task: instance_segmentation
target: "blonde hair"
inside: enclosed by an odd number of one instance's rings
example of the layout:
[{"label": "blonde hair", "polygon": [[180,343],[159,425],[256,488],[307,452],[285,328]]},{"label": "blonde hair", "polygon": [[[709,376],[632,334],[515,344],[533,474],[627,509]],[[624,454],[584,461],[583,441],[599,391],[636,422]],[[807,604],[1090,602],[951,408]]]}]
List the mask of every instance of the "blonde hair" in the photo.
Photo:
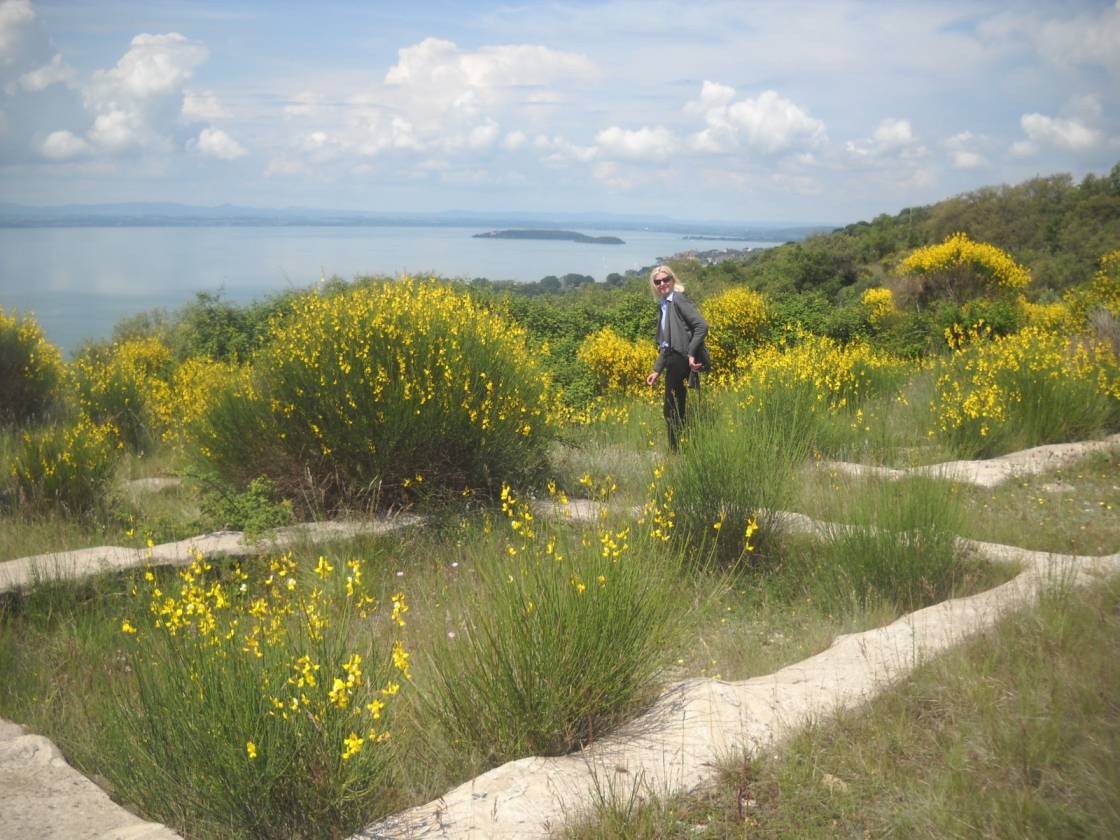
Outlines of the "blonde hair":
[{"label": "blonde hair", "polygon": [[655,280],[658,275],[666,275],[673,280],[673,292],[685,292],[684,286],[680,282],[675,273],[668,265],[662,264],[655,267],[651,272],[649,277],[650,289],[656,299],[660,297]]}]

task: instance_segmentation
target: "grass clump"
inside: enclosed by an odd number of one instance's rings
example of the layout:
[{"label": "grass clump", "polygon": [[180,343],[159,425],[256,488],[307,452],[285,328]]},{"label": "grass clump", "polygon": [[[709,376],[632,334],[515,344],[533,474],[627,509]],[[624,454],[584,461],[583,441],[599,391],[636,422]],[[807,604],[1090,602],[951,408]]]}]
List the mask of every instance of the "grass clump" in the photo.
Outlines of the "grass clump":
[{"label": "grass clump", "polygon": [[690,544],[693,555],[701,558],[714,548],[716,558],[729,565],[757,550],[756,557],[770,553],[779,524],[777,513],[786,508],[793,491],[795,472],[808,456],[819,416],[813,412],[813,399],[806,389],[777,387],[769,390],[764,401],[737,402],[736,395],[726,392],[699,404],[690,418],[678,455],[670,458],[664,469],[664,483],[672,495],[667,503],[675,515],[675,526]]},{"label": "grass clump", "polygon": [[289,314],[271,321],[264,347],[252,357],[252,377],[218,396],[195,426],[196,456],[229,483],[241,487],[263,473],[283,496],[313,509],[365,504],[376,498],[387,504],[406,502],[421,484],[425,492],[460,492],[466,485],[496,492],[502,482],[529,478],[543,468],[550,431],[551,396],[548,381],[528,350],[523,330],[445,285],[403,279],[326,294],[311,293],[292,300]]},{"label": "grass clump", "polygon": [[[290,554],[273,558],[256,576],[236,565],[226,574],[200,558],[179,573],[174,593],[149,570],[133,592],[135,613],[120,624],[127,669],[118,677],[117,705],[109,725],[115,729],[112,764],[103,771],[119,787],[144,802],[148,814],[178,824],[193,824],[217,833],[234,830],[242,837],[338,837],[360,828],[389,796],[391,710],[410,677],[409,655],[395,635],[404,622],[405,596],[394,594],[390,616],[369,593],[361,559],[333,563],[322,555],[314,569],[301,568]],[[368,625],[378,620],[387,625],[372,634]]]},{"label": "grass clump", "polygon": [[817,600],[839,610],[869,606],[880,600],[907,611],[944,599],[961,581],[965,565],[955,537],[964,528],[965,516],[960,492],[950,482],[919,476],[893,481],[853,482],[844,485],[828,509],[837,520],[827,524],[823,550],[809,556],[804,578]]},{"label": "grass clump", "polygon": [[482,755],[484,763],[493,764],[521,756],[563,754],[606,733],[653,694],[684,614],[674,595],[679,585],[679,562],[669,553],[646,546],[628,522],[619,528],[603,521],[594,530],[570,532],[539,523],[528,507],[503,490],[504,524],[494,547],[476,564],[480,585],[459,632],[430,649],[424,665],[424,704],[456,744]]}]

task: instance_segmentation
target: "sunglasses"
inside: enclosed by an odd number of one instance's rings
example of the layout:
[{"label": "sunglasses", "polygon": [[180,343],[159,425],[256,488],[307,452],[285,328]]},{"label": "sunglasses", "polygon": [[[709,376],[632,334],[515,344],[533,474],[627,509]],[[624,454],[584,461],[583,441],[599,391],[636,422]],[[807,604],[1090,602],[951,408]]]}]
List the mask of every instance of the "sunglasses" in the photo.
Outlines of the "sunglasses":
[{"label": "sunglasses", "polygon": [[659,278],[655,278],[654,282],[657,285],[663,285],[672,283],[672,278],[668,277],[663,277]]}]

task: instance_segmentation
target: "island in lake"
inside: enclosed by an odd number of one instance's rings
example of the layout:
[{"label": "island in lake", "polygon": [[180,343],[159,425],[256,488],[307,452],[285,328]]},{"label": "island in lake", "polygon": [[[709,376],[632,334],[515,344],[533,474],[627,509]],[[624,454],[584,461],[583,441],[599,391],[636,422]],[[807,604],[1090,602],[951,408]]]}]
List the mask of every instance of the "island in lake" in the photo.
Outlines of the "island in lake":
[{"label": "island in lake", "polygon": [[548,240],[561,240],[594,244],[625,244],[623,239],[613,236],[590,236],[576,232],[560,230],[520,229],[510,229],[474,234],[472,238],[519,239]]}]

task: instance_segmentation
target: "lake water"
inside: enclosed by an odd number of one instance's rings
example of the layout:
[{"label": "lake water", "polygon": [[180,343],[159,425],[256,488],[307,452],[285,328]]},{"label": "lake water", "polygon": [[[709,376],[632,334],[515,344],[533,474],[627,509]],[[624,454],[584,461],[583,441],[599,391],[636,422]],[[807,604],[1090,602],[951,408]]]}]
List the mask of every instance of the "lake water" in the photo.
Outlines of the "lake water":
[{"label": "lake water", "polygon": [[0,228],[0,307],[34,314],[48,338],[69,354],[85,340],[108,337],[119,319],[156,307],[173,309],[193,299],[195,291],[221,292],[226,300],[243,304],[280,290],[307,287],[323,276],[396,275],[403,273],[535,282],[547,275],[586,274],[601,282],[608,274],[651,266],[661,257],[691,249],[767,247],[775,243],[711,240],[685,240],[682,235],[649,231],[584,231],[596,235],[614,235],[624,240],[624,245],[599,245],[564,241],[472,238],[479,228],[441,227],[148,227]]}]

